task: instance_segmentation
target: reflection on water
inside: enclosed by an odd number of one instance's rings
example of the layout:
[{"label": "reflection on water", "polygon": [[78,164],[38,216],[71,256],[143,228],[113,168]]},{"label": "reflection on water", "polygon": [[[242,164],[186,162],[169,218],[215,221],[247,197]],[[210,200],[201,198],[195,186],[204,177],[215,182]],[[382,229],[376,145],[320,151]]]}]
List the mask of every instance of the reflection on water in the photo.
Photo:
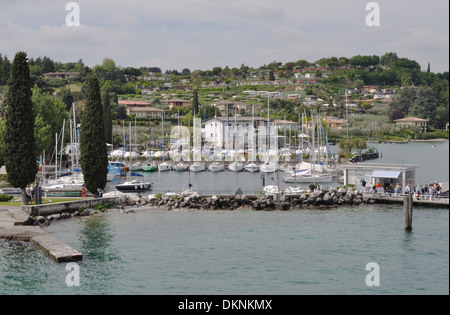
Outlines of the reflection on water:
[{"label": "reflection on water", "polygon": [[[111,225],[111,221],[105,216],[99,216],[97,217],[91,217],[87,218],[83,221],[79,236],[81,251],[84,256],[81,271],[81,283],[84,284],[84,289],[102,294],[110,294],[115,286],[117,276],[123,267],[123,262],[121,258],[118,254],[120,251],[114,246],[115,240],[114,241],[115,234]],[[95,281],[91,281],[92,277]]]}]

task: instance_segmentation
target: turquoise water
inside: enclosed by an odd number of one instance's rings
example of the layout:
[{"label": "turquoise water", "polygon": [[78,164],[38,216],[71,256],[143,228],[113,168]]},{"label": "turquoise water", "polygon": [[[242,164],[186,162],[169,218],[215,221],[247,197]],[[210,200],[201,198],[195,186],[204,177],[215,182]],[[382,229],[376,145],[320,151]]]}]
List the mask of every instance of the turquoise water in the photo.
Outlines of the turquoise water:
[{"label": "turquoise water", "polygon": [[[0,246],[0,294],[226,294],[250,295],[269,294],[449,294],[448,210],[417,208],[414,213],[413,233],[403,231],[403,212],[401,206],[346,207],[330,211],[316,210],[303,210],[287,212],[223,211],[190,211],[172,212],[149,210],[133,214],[113,213],[104,216],[75,219],[51,225],[46,230],[84,254],[84,260],[80,264],[80,287],[67,287],[65,264],[56,264],[28,245],[12,244]],[[371,261],[380,265],[380,287],[367,287],[365,280],[369,272],[364,269]]]},{"label": "turquoise water", "polygon": [[[299,210],[287,212],[225,211],[189,211],[171,212],[147,209],[134,214],[112,213],[96,217],[78,218],[54,223],[45,230],[84,254],[84,260],[79,263],[80,287],[68,287],[65,279],[71,271],[66,271],[66,264],[56,264],[30,244],[0,242],[0,294],[165,294],[169,295],[222,294],[252,295],[267,294],[279,295],[318,294],[449,294],[449,210],[440,208],[414,207],[413,232],[405,233],[403,209],[401,205],[365,205],[358,207],[344,207],[331,210]],[[448,181],[448,142],[431,144],[427,143],[396,146],[386,144],[381,162],[398,162],[398,158],[405,158],[404,163],[416,163],[421,165],[417,175],[417,182],[426,182],[430,180]],[[366,265],[372,261],[380,265],[380,287],[366,286]],[[215,179],[203,178],[213,187],[234,187],[236,176],[228,178],[225,172]],[[244,177],[238,182],[246,188],[252,182],[251,177]],[[166,176],[165,183],[171,183]]]}]

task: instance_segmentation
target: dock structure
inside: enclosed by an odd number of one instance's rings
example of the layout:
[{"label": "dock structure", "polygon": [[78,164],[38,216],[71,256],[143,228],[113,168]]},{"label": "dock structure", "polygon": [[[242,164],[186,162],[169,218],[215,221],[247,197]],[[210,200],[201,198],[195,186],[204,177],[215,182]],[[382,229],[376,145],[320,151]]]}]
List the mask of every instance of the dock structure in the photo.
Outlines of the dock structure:
[{"label": "dock structure", "polygon": [[[370,200],[373,200],[374,203],[399,204],[404,204],[404,194],[388,193],[384,194],[368,193],[363,193],[363,199],[370,204]],[[420,198],[412,197],[412,205],[432,206],[437,207],[449,207],[449,196],[441,197],[434,197],[430,198],[428,195],[424,197]]]},{"label": "dock structure", "polygon": [[83,255],[79,252],[60,241],[39,227],[35,226],[14,226],[8,228],[0,229],[0,239],[12,241],[17,241],[30,242],[37,248],[43,251],[48,256],[58,263],[82,261]]},{"label": "dock structure", "polygon": [[367,185],[373,186],[380,184],[384,187],[389,186],[389,184],[401,184],[402,194],[407,185],[411,187],[415,186],[416,182],[416,176],[415,172],[419,165],[411,164],[398,164],[364,163],[355,164],[341,165],[339,167],[343,172],[343,179],[344,185],[353,185],[356,187],[360,187],[363,180],[367,183]]},{"label": "dock structure", "polygon": [[0,206],[0,240],[24,242],[29,242],[34,245],[37,249],[41,250],[49,257],[58,263],[82,261],[83,257],[81,253],[62,242],[51,235],[38,226],[29,226],[25,225],[29,218],[29,214],[17,207],[10,207]]}]

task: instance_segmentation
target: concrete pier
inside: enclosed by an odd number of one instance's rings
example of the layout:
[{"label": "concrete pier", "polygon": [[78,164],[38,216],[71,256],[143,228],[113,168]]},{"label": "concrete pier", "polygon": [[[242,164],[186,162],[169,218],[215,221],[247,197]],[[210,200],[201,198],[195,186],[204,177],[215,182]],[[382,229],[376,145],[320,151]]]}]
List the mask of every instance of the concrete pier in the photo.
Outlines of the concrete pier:
[{"label": "concrete pier", "polygon": [[83,256],[81,253],[70,247],[57,239],[39,227],[37,226],[26,226],[22,225],[28,220],[29,215],[18,208],[13,208],[9,209],[5,207],[0,207],[0,239],[14,241],[30,242],[38,249],[43,251],[43,252],[57,263],[82,261]]}]

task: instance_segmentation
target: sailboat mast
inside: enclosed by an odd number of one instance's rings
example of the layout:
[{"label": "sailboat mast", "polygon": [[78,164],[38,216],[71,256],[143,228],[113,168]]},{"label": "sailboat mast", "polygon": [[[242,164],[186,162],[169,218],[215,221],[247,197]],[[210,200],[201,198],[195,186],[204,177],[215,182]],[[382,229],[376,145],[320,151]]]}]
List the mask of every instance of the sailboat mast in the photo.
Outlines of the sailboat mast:
[{"label": "sailboat mast", "polygon": [[57,152],[58,144],[58,135],[59,134],[55,133],[56,144],[55,145],[55,179],[59,178],[58,177],[57,172],[58,156],[58,150]]}]

